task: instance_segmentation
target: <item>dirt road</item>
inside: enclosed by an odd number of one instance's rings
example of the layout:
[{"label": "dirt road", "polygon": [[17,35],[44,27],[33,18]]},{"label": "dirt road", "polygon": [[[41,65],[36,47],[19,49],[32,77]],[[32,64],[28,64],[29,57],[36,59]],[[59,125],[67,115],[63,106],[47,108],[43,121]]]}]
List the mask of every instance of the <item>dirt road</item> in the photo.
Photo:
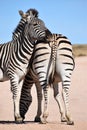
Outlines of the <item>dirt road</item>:
[{"label": "dirt road", "polygon": [[26,115],[25,124],[15,124],[14,120],[13,109],[12,93],[10,91],[10,86],[9,82],[0,83],[0,130],[86,130],[87,128],[87,57],[80,57],[75,59],[76,63],[76,65],[75,69],[73,73],[71,86],[70,91],[70,106],[73,119],[75,123],[74,126],[69,126],[65,124],[60,122],[60,117],[59,110],[57,104],[54,99],[52,90],[50,91],[50,95],[49,112],[48,122],[47,124],[43,124],[35,123],[33,122],[36,112],[37,106],[37,102],[35,86],[32,89],[33,101],[31,105],[29,110]]}]

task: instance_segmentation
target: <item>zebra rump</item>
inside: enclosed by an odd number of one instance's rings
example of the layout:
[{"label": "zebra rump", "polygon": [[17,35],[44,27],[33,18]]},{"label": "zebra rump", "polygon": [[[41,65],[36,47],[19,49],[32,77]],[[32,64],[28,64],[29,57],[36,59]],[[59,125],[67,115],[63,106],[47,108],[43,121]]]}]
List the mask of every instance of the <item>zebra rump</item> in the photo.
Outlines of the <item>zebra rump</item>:
[{"label": "zebra rump", "polygon": [[[54,93],[54,97],[57,102],[58,103],[61,116],[61,121],[64,122],[65,122],[66,120],[67,124],[71,125],[74,124],[71,117],[70,116],[68,99],[69,97],[69,90],[71,79],[71,77],[75,64],[72,50],[72,46],[71,43],[66,36],[64,36],[61,34],[53,34],[47,37],[47,39],[48,43],[51,48],[51,52],[50,50],[48,54],[48,47],[47,49],[45,45],[43,48],[43,43],[41,42],[39,47],[37,44],[35,45],[37,49],[36,50],[35,49],[31,58],[31,65],[29,66],[29,70],[26,76],[25,77],[22,89],[21,97],[20,102],[20,113],[23,118],[25,118],[25,115],[32,101],[31,90],[32,85],[35,83],[37,91],[38,104],[38,108],[36,118],[35,116],[35,121],[41,121],[40,117],[42,113],[41,107],[42,95],[42,90],[43,86],[46,86],[47,81],[45,80],[43,80],[43,75],[48,73],[48,83],[53,87]],[[62,82],[62,91],[63,99],[65,106],[65,112],[63,109],[60,98],[58,83],[61,82]],[[45,117],[44,111],[43,116],[45,124],[46,122],[47,114]],[[48,97],[48,96],[46,93],[46,101]],[[46,70],[47,67],[46,67],[48,64],[48,69]],[[47,55],[49,54],[50,56],[48,57]],[[46,110],[48,109],[43,108]],[[45,58],[49,57],[48,58],[48,59]],[[50,65],[50,69],[49,67]],[[49,73],[48,71],[49,69]],[[41,83],[42,81],[42,85]]]}]

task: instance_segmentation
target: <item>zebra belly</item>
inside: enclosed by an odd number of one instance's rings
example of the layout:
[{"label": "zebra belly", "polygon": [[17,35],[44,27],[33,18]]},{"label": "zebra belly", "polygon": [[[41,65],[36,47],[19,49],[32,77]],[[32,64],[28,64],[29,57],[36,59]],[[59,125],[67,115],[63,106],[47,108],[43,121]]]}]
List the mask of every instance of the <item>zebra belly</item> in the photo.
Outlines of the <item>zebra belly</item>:
[{"label": "zebra belly", "polygon": [[24,79],[26,74],[27,74],[28,70],[28,66],[27,68],[28,65],[25,66],[21,65],[20,68],[23,68],[21,70],[16,68],[16,71],[15,69],[14,74],[16,74],[18,76],[19,80],[23,80]]},{"label": "zebra belly", "polygon": [[1,68],[0,70],[0,82],[3,82],[9,80],[9,77],[8,79],[7,75],[4,74]]}]

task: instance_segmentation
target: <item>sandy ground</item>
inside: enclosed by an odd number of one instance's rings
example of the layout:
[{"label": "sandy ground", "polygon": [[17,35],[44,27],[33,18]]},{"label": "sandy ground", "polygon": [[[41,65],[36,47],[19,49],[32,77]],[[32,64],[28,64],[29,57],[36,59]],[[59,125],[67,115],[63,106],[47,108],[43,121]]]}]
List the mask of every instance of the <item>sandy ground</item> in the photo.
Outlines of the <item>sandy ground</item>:
[{"label": "sandy ground", "polygon": [[37,107],[37,103],[36,92],[35,87],[32,88],[33,101],[28,112],[27,111],[26,117],[25,124],[15,124],[14,120],[13,109],[12,93],[10,91],[10,86],[9,82],[0,83],[0,130],[37,130],[87,130],[87,57],[80,57],[75,59],[76,63],[76,65],[75,69],[73,73],[71,86],[70,91],[70,106],[73,119],[75,123],[74,126],[69,126],[65,124],[60,122],[60,117],[59,110],[57,104],[54,99],[52,90],[49,92],[51,92],[50,95],[49,112],[48,122],[47,124],[43,124],[35,123],[33,122],[36,112]]}]

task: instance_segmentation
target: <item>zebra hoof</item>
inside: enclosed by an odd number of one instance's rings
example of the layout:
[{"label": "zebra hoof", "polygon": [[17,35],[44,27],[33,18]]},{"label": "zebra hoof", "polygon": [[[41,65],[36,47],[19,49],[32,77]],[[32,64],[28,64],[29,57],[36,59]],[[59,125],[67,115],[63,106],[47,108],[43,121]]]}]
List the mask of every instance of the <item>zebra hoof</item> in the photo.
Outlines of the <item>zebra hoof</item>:
[{"label": "zebra hoof", "polygon": [[64,116],[61,120],[61,122],[67,122],[67,120]]},{"label": "zebra hoof", "polygon": [[67,121],[67,125],[74,125],[74,121]]},{"label": "zebra hoof", "polygon": [[21,117],[15,117],[15,120],[16,124],[20,124],[23,123],[23,118]]},{"label": "zebra hoof", "polygon": [[21,115],[22,120],[24,121],[25,117],[23,114],[23,116]]},{"label": "zebra hoof", "polygon": [[34,122],[41,122],[41,118],[39,117],[35,117]]},{"label": "zebra hoof", "polygon": [[40,123],[43,124],[49,123],[45,120],[47,119],[42,119]]}]

